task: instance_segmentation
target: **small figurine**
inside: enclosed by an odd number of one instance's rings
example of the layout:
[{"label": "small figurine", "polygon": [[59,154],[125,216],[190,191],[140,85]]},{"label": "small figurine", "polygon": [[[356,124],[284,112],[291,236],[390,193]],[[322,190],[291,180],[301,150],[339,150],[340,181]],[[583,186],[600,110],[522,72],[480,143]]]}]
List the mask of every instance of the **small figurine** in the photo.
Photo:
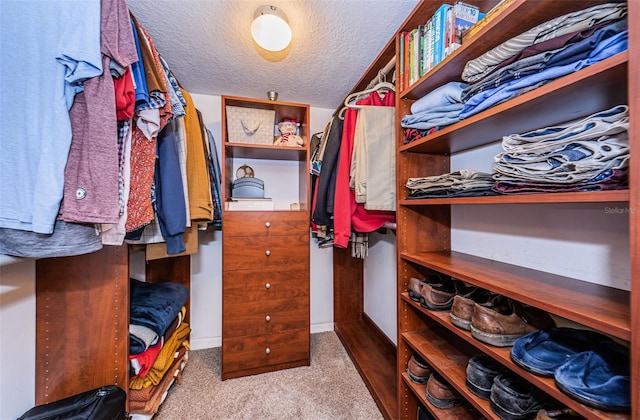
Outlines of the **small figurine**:
[{"label": "small figurine", "polygon": [[279,130],[282,135],[274,141],[274,145],[279,146],[298,147],[302,147],[304,144],[303,138],[296,134],[298,125],[297,121],[293,120],[284,120],[277,125]]}]

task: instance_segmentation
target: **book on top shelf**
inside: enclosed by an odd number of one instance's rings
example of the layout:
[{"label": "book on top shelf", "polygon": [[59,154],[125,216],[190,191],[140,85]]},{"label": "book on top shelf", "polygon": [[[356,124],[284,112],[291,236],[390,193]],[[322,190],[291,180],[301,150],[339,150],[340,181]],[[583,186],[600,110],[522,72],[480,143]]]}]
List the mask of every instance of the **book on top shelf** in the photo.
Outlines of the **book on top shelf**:
[{"label": "book on top shelf", "polygon": [[463,34],[479,21],[485,15],[480,12],[478,7],[462,2],[456,2],[453,6],[449,24],[448,45],[446,55],[450,54],[462,45],[462,40]]}]

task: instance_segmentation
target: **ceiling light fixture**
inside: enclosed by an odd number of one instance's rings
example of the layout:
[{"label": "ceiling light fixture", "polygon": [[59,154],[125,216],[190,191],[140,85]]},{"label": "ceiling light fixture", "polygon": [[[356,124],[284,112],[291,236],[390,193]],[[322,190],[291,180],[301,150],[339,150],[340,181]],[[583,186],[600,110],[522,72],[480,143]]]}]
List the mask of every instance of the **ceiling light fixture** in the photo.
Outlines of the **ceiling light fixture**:
[{"label": "ceiling light fixture", "polygon": [[251,28],[251,33],[253,38],[260,47],[270,51],[280,51],[288,46],[292,38],[292,33],[288,23],[286,14],[280,9],[274,6],[261,6],[256,10]]}]

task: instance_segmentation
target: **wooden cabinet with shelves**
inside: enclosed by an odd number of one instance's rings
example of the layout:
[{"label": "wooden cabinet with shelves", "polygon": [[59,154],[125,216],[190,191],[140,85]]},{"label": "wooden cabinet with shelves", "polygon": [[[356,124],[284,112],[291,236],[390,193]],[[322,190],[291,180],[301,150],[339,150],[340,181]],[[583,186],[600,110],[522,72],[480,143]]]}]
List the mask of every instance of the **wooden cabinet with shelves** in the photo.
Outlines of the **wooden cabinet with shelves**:
[{"label": "wooden cabinet with shelves", "polygon": [[[232,378],[310,364],[310,294],[309,213],[310,204],[309,187],[309,105],[222,96],[222,160],[223,246],[222,379]],[[300,135],[304,141],[303,147],[287,147],[264,144],[231,143],[227,141],[226,106],[275,110],[275,123],[287,118],[300,122]],[[260,165],[276,161],[295,162],[277,174],[277,181],[285,192],[274,199],[275,211],[231,210],[226,204],[231,200],[232,186],[236,166],[251,158],[258,178]],[[294,202],[299,204],[299,209],[291,210],[289,205]],[[269,180],[265,180],[266,192]]]},{"label": "wooden cabinet with shelves", "polygon": [[[36,405],[48,403],[101,386],[112,384],[129,391],[129,303],[130,285],[129,246],[106,246],[101,250],[93,253],[69,257],[45,258],[36,261],[36,378],[35,401]],[[153,283],[174,282],[190,287],[190,255],[146,261],[145,281]],[[185,322],[189,322],[190,313],[189,300],[187,300]]]},{"label": "wooden cabinet with shelves", "polygon": [[[406,200],[409,191],[404,185],[408,178],[438,175],[450,172],[452,154],[499,142],[502,136],[565,123],[623,103],[628,104],[630,118],[629,139],[632,151],[638,142],[637,125],[639,86],[631,75],[636,74],[639,63],[637,19],[640,15],[640,4],[628,2],[630,44],[628,50],[506,101],[416,141],[403,145],[400,119],[409,112],[413,102],[443,84],[460,79],[465,63],[530,28],[559,16],[605,2],[601,1],[556,2],[549,0],[515,0],[497,14],[457,50],[414,84],[397,95],[397,197],[398,348],[397,353],[398,418],[414,418],[418,405],[423,405],[437,418],[477,418],[477,411],[487,418],[499,418],[484,401],[471,394],[465,387],[465,366],[473,354],[487,354],[549,395],[587,418],[606,419],[627,419],[639,416],[640,388],[638,380],[638,316],[631,311],[631,302],[638,302],[638,264],[637,213],[629,211],[630,273],[630,291],[584,281],[452,250],[452,205],[498,206],[507,204],[552,206],[561,203],[613,203],[633,209],[638,207],[639,196],[635,182],[635,154],[631,156],[631,172],[628,189],[597,192],[560,193]],[[442,273],[546,311],[562,319],[603,332],[630,346],[632,373],[632,410],[630,414],[605,412],[584,405],[560,391],[551,378],[542,378],[520,368],[510,360],[510,348],[492,347],[477,340],[451,323],[447,312],[429,311],[410,299],[406,292],[410,277],[423,277],[433,272]],[[424,397],[424,387],[412,383],[405,374],[407,363],[412,354],[419,354],[462,394],[467,402],[458,414],[446,413],[429,404]],[[422,1],[398,31],[407,31],[426,21],[441,3]],[[469,1],[486,12],[498,2]]]}]

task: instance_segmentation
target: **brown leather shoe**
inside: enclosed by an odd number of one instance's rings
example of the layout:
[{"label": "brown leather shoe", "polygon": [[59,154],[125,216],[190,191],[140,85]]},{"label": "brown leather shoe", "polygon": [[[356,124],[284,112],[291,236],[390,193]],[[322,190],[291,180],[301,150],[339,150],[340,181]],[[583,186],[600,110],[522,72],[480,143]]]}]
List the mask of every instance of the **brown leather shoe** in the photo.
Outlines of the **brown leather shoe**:
[{"label": "brown leather shoe", "polygon": [[417,302],[421,302],[421,298],[422,288],[426,285],[435,285],[440,284],[445,280],[438,274],[431,274],[425,278],[421,279],[414,277],[410,278],[408,284],[408,294],[411,299]]},{"label": "brown leather shoe", "polygon": [[472,336],[480,341],[499,347],[512,346],[519,337],[537,330],[555,327],[555,322],[545,311],[523,304],[500,295],[496,295],[492,300],[490,304],[486,306],[476,304],[473,309],[471,328]]},{"label": "brown leather shoe", "polygon": [[470,291],[464,294],[454,296],[450,314],[450,318],[453,324],[458,327],[467,330],[471,330],[472,315],[475,304],[485,305],[489,304],[492,298],[493,294],[485,289],[477,287],[473,287]]},{"label": "brown leather shoe", "polygon": [[461,281],[453,278],[450,278],[443,281],[442,284],[428,285],[422,287],[421,294],[421,298],[420,302],[423,307],[433,310],[448,310],[452,305],[454,296],[458,294],[463,294],[468,292],[469,288]]},{"label": "brown leather shoe", "polygon": [[408,285],[408,289],[407,287],[409,297],[416,302],[420,301],[421,292],[422,288],[425,283],[423,280],[413,277],[409,279]]},{"label": "brown leather shoe", "polygon": [[426,391],[426,396],[429,402],[435,406],[442,409],[450,408],[460,404],[463,400],[460,394],[445,381],[438,373],[434,372],[430,376],[427,382]]},{"label": "brown leather shoe", "polygon": [[413,354],[407,365],[407,373],[410,379],[415,383],[422,384],[426,384],[432,371],[431,367],[419,356]]}]

